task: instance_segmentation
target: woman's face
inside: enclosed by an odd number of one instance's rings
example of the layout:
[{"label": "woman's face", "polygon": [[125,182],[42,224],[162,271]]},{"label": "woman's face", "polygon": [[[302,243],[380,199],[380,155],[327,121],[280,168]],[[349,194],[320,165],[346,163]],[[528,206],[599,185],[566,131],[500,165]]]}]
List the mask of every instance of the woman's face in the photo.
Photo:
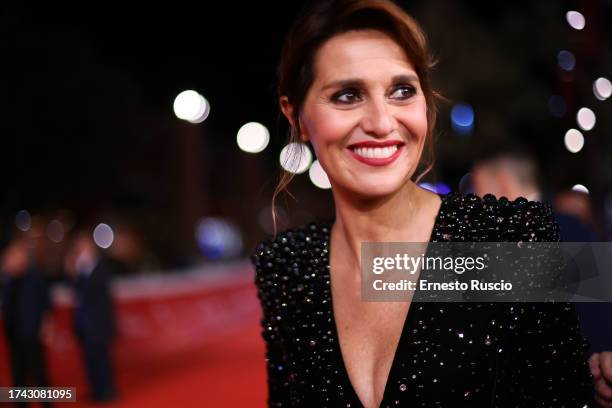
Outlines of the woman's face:
[{"label": "woman's face", "polygon": [[358,30],[336,35],[323,44],[315,56],[314,67],[314,81],[306,97],[300,116],[302,141],[311,141],[317,157],[328,176],[333,188],[340,188],[368,198],[390,194],[401,188],[415,172],[423,147],[427,131],[426,103],[416,74],[411,63],[400,46],[384,33],[374,30]]}]

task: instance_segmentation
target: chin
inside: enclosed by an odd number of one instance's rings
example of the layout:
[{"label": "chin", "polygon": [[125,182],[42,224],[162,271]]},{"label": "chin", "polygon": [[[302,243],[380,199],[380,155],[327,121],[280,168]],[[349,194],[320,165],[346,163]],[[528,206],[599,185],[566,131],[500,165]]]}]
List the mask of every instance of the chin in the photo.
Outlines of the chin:
[{"label": "chin", "polygon": [[380,181],[374,180],[369,182],[365,181],[356,186],[353,182],[348,188],[349,190],[353,191],[355,195],[367,198],[378,198],[394,194],[395,193],[400,190],[404,183],[397,179],[396,180]]}]

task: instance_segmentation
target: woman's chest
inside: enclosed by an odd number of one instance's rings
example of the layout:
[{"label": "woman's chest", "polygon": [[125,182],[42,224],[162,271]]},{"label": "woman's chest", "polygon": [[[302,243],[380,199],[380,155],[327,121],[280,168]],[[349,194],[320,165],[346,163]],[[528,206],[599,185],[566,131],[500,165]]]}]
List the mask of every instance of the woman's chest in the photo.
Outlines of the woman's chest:
[{"label": "woman's chest", "polygon": [[[495,379],[497,359],[507,351],[503,336],[504,324],[491,304],[413,302],[403,322],[401,318],[402,309],[380,309],[375,312],[364,314],[359,309],[347,307],[341,312],[342,301],[338,299],[335,317],[332,303],[330,278],[328,274],[312,275],[302,278],[286,291],[286,307],[281,307],[279,317],[291,373],[290,377],[297,393],[300,387],[315,387],[307,391],[320,390],[312,397],[341,402],[356,398],[356,390],[350,379],[357,379],[356,371],[366,372],[362,363],[373,372],[381,369],[380,364],[375,368],[368,362],[378,360],[390,365],[387,383],[379,386],[385,390],[383,403],[418,401],[431,398],[431,401],[464,401],[475,405],[488,400]],[[385,339],[367,337],[382,329],[386,330]],[[399,333],[395,349],[387,333]],[[380,313],[396,315],[391,321],[380,319]],[[341,346],[340,338],[349,340]],[[346,359],[343,355],[342,347],[346,348]],[[359,345],[360,335],[364,340]]]},{"label": "woman's chest", "polygon": [[366,302],[340,295],[334,297],[333,307],[337,338],[345,371],[353,388],[363,404],[368,407],[378,407],[383,397],[389,374],[396,352],[406,315],[410,307],[410,303],[402,302]]}]

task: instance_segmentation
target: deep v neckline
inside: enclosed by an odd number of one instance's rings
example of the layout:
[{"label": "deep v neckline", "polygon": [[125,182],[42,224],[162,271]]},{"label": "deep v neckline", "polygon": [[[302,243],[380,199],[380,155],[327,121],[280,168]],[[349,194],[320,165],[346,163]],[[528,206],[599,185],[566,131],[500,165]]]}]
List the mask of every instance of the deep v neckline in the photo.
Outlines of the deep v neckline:
[{"label": "deep v neckline", "polygon": [[[327,242],[327,265],[328,275],[325,280],[325,284],[329,292],[331,315],[332,334],[337,346],[335,351],[340,362],[340,367],[347,381],[348,386],[355,400],[359,402],[362,407],[364,406],[355,389],[348,373],[348,370],[342,353],[334,309],[331,279],[331,232],[335,220],[333,219],[327,222],[328,229]],[[408,321],[415,315],[413,310],[411,314],[412,305],[411,305],[403,322],[399,337],[392,359],[387,379],[385,383],[383,394],[379,407],[383,406],[389,393],[389,386],[398,361],[398,352],[405,337],[405,332],[408,326]],[[436,235],[448,195],[444,195],[437,193],[441,200],[440,206],[436,215],[428,243],[431,242]]]}]

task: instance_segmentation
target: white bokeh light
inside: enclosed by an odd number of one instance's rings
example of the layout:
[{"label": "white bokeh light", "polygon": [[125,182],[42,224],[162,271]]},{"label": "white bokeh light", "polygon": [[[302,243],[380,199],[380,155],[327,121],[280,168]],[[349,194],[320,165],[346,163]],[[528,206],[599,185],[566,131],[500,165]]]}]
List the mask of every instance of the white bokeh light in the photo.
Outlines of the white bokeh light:
[{"label": "white bokeh light", "polygon": [[581,132],[576,129],[571,128],[567,131],[565,135],[564,140],[565,146],[568,151],[572,153],[577,153],[583,148],[584,144],[584,137]]},{"label": "white bokeh light", "polygon": [[237,143],[240,149],[249,153],[258,153],[264,150],[268,145],[270,138],[268,129],[262,124],[255,122],[249,122],[242,126],[237,133]]},{"label": "white bokeh light", "polygon": [[99,223],[95,228],[93,234],[93,238],[95,243],[100,247],[105,249],[111,246],[114,240],[114,234],[112,228],[108,225],[104,223]]},{"label": "white bokeh light", "polygon": [[587,194],[589,194],[589,191],[586,186],[585,186],[581,184],[577,184],[572,187],[572,191],[581,192]]},{"label": "white bokeh light", "polygon": [[323,189],[327,189],[331,188],[331,184],[328,177],[326,173],[320,164],[319,160],[315,160],[312,164],[309,169],[309,177],[312,183],[319,188]]},{"label": "white bokeh light", "polygon": [[596,98],[602,101],[608,99],[612,94],[612,84],[610,80],[604,77],[601,77],[594,81],[593,86],[593,92]]},{"label": "white bokeh light", "polygon": [[175,98],[173,107],[175,114],[179,119],[188,120],[193,120],[197,118],[201,112],[202,106],[202,102],[200,96],[196,91],[192,90],[187,90],[182,92]]},{"label": "white bokeh light", "polygon": [[210,110],[210,105],[207,100],[203,96],[199,94],[199,96],[201,100],[201,104],[200,109],[198,113],[194,119],[188,120],[190,122],[195,124],[202,123],[209,116]]},{"label": "white bokeh light", "polygon": [[582,130],[587,131],[591,130],[595,125],[596,121],[596,117],[594,112],[588,108],[584,107],[579,109],[576,116],[578,125]]},{"label": "white bokeh light", "polygon": [[23,209],[25,210],[20,210],[16,215],[15,219],[15,223],[18,229],[24,232],[30,230],[30,229],[32,225],[32,219],[30,214],[27,210]]},{"label": "white bokeh light", "polygon": [[206,119],[210,112],[210,106],[207,100],[197,92],[193,90],[187,90],[180,93],[177,96],[174,101],[173,107],[175,115],[180,119],[188,121],[192,123],[200,123]]},{"label": "white bokeh light", "polygon": [[281,166],[287,171],[296,174],[301,174],[308,170],[312,161],[312,153],[306,144],[300,143],[289,143],[280,151],[279,159]]},{"label": "white bokeh light", "polygon": [[573,28],[577,30],[582,30],[585,26],[585,18],[582,13],[573,10],[566,12],[566,19],[569,25]]}]

